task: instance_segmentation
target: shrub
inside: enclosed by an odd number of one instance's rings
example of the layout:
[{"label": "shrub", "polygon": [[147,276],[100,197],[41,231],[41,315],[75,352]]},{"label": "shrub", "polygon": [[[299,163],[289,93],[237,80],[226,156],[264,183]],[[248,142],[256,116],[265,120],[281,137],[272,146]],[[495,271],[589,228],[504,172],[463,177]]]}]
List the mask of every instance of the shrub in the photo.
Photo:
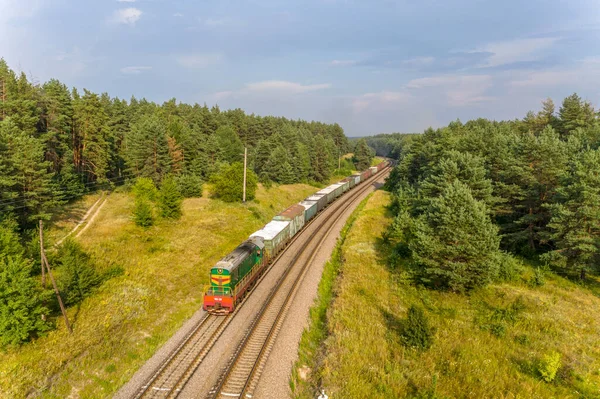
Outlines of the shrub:
[{"label": "shrub", "polygon": [[149,201],[143,198],[138,198],[135,202],[133,213],[133,219],[136,225],[146,228],[152,226],[154,222],[154,217],[152,207]]},{"label": "shrub", "polygon": [[180,192],[174,179],[170,177],[164,180],[161,186],[160,192],[159,205],[161,212],[161,216],[167,218],[178,219],[182,213],[182,197]]},{"label": "shrub", "polygon": [[[212,180],[214,184],[215,192],[215,196],[227,202],[241,201],[243,196],[243,164],[238,162],[222,168],[217,174],[213,175]],[[249,168],[247,171],[246,198],[248,202],[254,199],[258,181],[256,174]]]},{"label": "shrub", "polygon": [[556,374],[561,365],[561,357],[560,353],[554,351],[549,354],[545,355],[540,363],[539,370],[541,376],[544,381],[548,382],[552,382],[556,376]]},{"label": "shrub", "polygon": [[543,270],[538,267],[535,268],[534,274],[532,278],[529,282],[530,286],[535,287],[540,287],[544,285],[545,283],[545,274]]},{"label": "shrub", "polygon": [[93,289],[101,283],[101,279],[94,266],[90,256],[84,251],[80,244],[71,239],[67,239],[60,247],[57,258],[60,266],[60,271],[59,286],[64,301],[66,305],[72,305],[81,301],[91,293]]},{"label": "shrub", "polygon": [[429,325],[429,321],[422,308],[412,305],[411,306],[408,311],[407,319],[403,321],[400,333],[402,342],[406,346],[416,348],[422,350],[426,350],[430,348],[433,342],[433,338],[435,333],[435,329]]},{"label": "shrub", "polygon": [[181,175],[177,177],[177,183],[179,190],[181,194],[184,198],[201,197],[203,192],[202,184],[202,180],[199,176],[193,175]]},{"label": "shrub", "polygon": [[157,196],[157,190],[152,179],[143,177],[141,177],[136,179],[136,181],[132,191],[137,199],[146,199],[151,201],[155,201]]}]

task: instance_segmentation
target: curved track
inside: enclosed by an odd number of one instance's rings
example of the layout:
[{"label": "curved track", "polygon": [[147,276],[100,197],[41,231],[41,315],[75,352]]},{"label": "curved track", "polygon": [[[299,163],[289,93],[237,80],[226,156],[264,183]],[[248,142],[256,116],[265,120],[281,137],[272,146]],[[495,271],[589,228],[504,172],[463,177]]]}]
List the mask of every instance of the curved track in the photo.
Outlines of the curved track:
[{"label": "curved track", "polygon": [[[269,299],[261,309],[237,349],[226,371],[218,381],[217,386],[211,392],[210,397],[240,397],[234,394],[220,396],[219,392],[226,382],[233,384],[228,390],[244,392],[255,388],[249,384],[256,380],[265,359],[284,318],[298,283],[320,247],[321,239],[326,236],[344,211],[349,208],[355,199],[368,189],[371,184],[389,168],[385,168],[366,182],[361,184],[329,205],[326,209],[334,209],[324,220],[316,217],[306,224],[305,228],[314,223],[321,223],[315,233],[307,238],[305,248],[314,242],[318,244],[310,253],[310,259],[304,264],[299,273],[291,273],[297,277],[287,278],[290,272],[306,252],[302,251],[295,254],[269,295]],[[205,315],[192,329],[139,390],[134,398],[172,398],[177,397],[187,382],[198,368],[237,312],[245,304],[245,298],[232,314],[225,316]],[[255,285],[259,283],[277,261],[286,254],[292,243],[304,236],[301,233],[292,238],[285,248],[272,262]],[[248,375],[248,378],[236,377],[226,378],[226,374],[231,373],[232,366],[246,364],[235,375]],[[258,356],[251,356],[247,348],[253,347]],[[236,360],[243,352],[245,357],[256,360]],[[323,228],[331,221],[331,225],[327,229]],[[239,379],[240,383],[233,383]]]},{"label": "curved track", "polygon": [[365,184],[354,190],[338,204],[338,208],[325,219],[317,233],[311,236],[307,242],[306,247],[312,247],[306,260],[298,270],[293,267],[302,260],[307,252],[301,252],[296,255],[269,295],[267,301],[261,308],[219,379],[217,383],[209,393],[208,398],[212,399],[251,398],[265,363],[289,309],[293,297],[311,263],[321,247],[323,240],[334,227],[337,221],[359,196],[367,190],[372,182],[385,173],[389,168],[385,168],[373,177]]}]

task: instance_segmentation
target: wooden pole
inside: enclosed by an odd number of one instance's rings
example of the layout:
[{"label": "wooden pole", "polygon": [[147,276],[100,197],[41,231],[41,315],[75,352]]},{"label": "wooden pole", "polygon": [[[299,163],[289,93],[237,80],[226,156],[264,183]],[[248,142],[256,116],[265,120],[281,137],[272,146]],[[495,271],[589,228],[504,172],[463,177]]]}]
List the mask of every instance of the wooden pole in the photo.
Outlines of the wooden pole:
[{"label": "wooden pole", "polygon": [[43,223],[42,220],[39,220],[39,224],[40,246],[40,258],[41,266],[42,282],[42,286],[45,287],[46,283],[45,268],[44,259],[43,261],[44,255],[43,233],[42,231],[43,227]]},{"label": "wooden pole", "polygon": [[246,200],[246,177],[247,157],[247,147],[245,147],[244,150],[244,163],[243,182],[243,201],[245,204]]},{"label": "wooden pole", "polygon": [[[48,275],[51,281],[56,295],[58,300],[61,311],[65,319],[65,323],[70,334],[73,332],[69,321],[68,316],[61,297],[58,288],[51,272],[50,266],[46,257],[45,252],[42,245],[41,252],[43,266],[45,264],[47,269]],[[43,236],[42,230],[43,226],[42,221],[40,219],[40,234],[42,238]]]}]

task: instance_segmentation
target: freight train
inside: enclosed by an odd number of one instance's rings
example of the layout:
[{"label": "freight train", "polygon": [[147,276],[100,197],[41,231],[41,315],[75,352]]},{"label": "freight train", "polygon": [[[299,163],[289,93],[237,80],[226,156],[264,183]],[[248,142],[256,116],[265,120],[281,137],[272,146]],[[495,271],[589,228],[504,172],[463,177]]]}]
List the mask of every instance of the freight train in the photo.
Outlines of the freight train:
[{"label": "freight train", "polygon": [[261,229],[251,234],[249,238],[217,263],[210,271],[210,288],[204,295],[202,308],[212,314],[226,314],[231,313],[271,262],[283,249],[287,244],[307,223],[327,206],[347,191],[355,187],[386,167],[389,163],[385,161],[360,173],[350,176],[321,190],[297,204],[293,205],[277,215]]}]

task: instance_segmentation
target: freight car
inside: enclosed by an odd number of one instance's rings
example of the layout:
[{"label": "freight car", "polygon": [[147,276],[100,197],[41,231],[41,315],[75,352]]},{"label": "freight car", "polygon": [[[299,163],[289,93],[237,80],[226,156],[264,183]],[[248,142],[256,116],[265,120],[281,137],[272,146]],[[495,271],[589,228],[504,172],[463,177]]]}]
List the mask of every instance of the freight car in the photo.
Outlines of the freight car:
[{"label": "freight car", "polygon": [[319,212],[345,192],[358,185],[385,168],[389,164],[385,161],[358,174],[350,176],[335,184],[328,186],[297,204],[290,207],[276,216],[260,230],[252,234],[248,239],[215,265],[210,272],[210,287],[204,296],[203,309],[212,314],[224,314],[232,312],[237,304],[264,271],[266,267],[283,249],[287,244],[303,227],[310,220]]}]

